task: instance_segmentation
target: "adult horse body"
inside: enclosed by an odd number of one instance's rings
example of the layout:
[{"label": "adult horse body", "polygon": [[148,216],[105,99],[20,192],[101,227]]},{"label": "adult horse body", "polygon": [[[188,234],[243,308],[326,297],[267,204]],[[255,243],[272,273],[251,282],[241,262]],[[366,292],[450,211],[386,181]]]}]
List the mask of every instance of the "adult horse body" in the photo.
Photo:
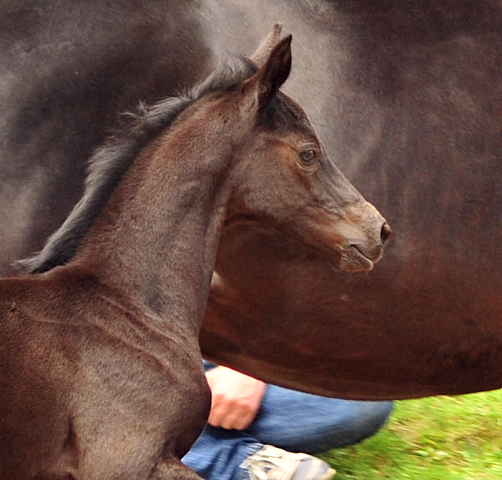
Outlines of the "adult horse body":
[{"label": "adult horse body", "polygon": [[312,251],[272,230],[235,227],[224,233],[217,262],[217,270],[200,341],[206,356],[276,383],[335,396],[380,399],[476,391],[502,387],[501,268],[502,192],[501,185],[502,5],[486,0],[391,1],[343,0],[211,0],[176,2],[163,1],[125,2],[70,2],[25,0],[21,2],[4,2],[0,14],[2,42],[1,85],[2,209],[2,266],[5,273],[7,264],[41,246],[44,238],[64,217],[78,197],[86,156],[101,140],[119,111],[144,97],[150,99],[199,78],[211,62],[210,56],[230,48],[239,53],[247,52],[277,19],[296,35],[295,66],[287,90],[305,105],[324,143],[352,182],[385,214],[396,233],[385,260],[373,272],[360,276],[331,270]]},{"label": "adult horse body", "polygon": [[256,56],[267,59],[258,71],[247,60],[229,74],[216,73],[194,91],[192,98],[166,100],[144,116],[126,137],[112,141],[95,155],[84,195],[61,228],[52,236],[41,254],[22,263],[42,275],[0,280],[0,479],[5,480],[37,478],[58,479],[192,479],[199,478],[178,460],[184,455],[205,425],[210,402],[198,345],[198,334],[208,296],[220,234],[225,224],[257,223],[272,226],[323,252],[327,260],[349,270],[368,270],[380,259],[383,247],[381,235],[388,228],[383,219],[325,157],[307,117],[297,104],[278,91],[288,76],[291,67],[290,36]]},{"label": "adult horse body", "polygon": [[220,273],[220,293],[213,289],[200,341],[206,356],[248,372],[265,372],[268,381],[311,391],[348,398],[383,399],[465,393],[502,387],[502,250],[499,246],[502,224],[502,5],[487,1],[394,2],[340,1],[291,2],[287,10],[281,2],[255,1],[251,10],[231,0],[225,3],[250,34],[229,44],[242,49],[269,16],[283,19],[299,37],[296,65],[288,91],[311,108],[308,112],[330,152],[357,188],[383,212],[395,232],[384,261],[372,272],[362,276],[333,271],[302,246],[272,231],[232,229],[221,242],[216,271]]}]

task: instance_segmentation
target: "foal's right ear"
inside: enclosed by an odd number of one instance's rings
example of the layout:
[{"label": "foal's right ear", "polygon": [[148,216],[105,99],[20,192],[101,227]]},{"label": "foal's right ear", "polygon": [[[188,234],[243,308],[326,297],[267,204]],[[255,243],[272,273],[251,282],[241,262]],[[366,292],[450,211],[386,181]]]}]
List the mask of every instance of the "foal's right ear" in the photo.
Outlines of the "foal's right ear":
[{"label": "foal's right ear", "polygon": [[258,110],[263,107],[275,96],[290,74],[292,62],[291,49],[292,36],[289,35],[278,42],[271,52],[266,61],[250,79],[243,83],[241,90],[250,109],[254,109]]}]

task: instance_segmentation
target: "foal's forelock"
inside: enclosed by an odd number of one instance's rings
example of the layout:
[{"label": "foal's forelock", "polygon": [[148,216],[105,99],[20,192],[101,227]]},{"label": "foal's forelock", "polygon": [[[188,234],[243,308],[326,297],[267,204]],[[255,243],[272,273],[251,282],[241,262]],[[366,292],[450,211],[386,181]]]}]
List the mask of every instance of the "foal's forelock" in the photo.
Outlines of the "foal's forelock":
[{"label": "foal's forelock", "polygon": [[32,257],[15,263],[18,267],[30,273],[40,273],[48,271],[57,266],[66,264],[73,258],[83,238],[94,224],[99,214],[110,198],[115,188],[141,151],[167,128],[181,112],[196,101],[211,93],[218,91],[224,93],[232,90],[238,85],[252,76],[257,68],[246,58],[236,58],[223,64],[204,80],[183,95],[166,99],[150,107],[141,106],[138,114],[127,114],[131,119],[129,126],[108,140],[107,144],[96,151],[89,161],[89,168],[83,196],[63,224],[48,240],[40,253]]}]

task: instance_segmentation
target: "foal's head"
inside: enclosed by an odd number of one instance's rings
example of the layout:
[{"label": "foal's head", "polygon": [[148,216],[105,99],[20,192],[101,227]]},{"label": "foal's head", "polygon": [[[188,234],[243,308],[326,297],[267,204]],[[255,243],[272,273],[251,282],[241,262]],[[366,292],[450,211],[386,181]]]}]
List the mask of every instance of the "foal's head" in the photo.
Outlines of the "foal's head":
[{"label": "foal's head", "polygon": [[235,90],[221,99],[227,111],[239,113],[241,123],[234,122],[241,130],[239,140],[234,143],[233,156],[237,161],[233,171],[233,192],[227,224],[238,222],[259,222],[278,229],[291,236],[326,256],[344,270],[349,271],[370,270],[380,258],[390,230],[385,221],[374,207],[365,201],[362,197],[327,157],[305,113],[297,103],[279,91],[289,75],[291,67],[291,35],[277,43],[256,73],[238,85]]},{"label": "foal's head", "polygon": [[[116,187],[135,160],[158,137],[171,134],[171,127],[183,125],[177,150],[185,155],[196,153],[197,170],[200,175],[222,169],[222,165],[210,161],[216,157],[223,161],[225,171],[230,172],[230,181],[226,185],[231,191],[226,223],[251,222],[278,229],[318,251],[347,271],[369,270],[382,254],[383,246],[390,231],[384,219],[351,185],[325,155],[306,115],[298,105],[279,90],[288,77],[291,69],[291,36],[279,41],[277,27],[252,58],[259,68],[244,60],[235,70],[217,71],[183,98],[168,99],[145,113],[126,135],[112,140],[93,156],[84,195],[60,229],[53,234],[40,254],[19,263],[30,272],[43,272],[70,261]],[[176,152],[167,152],[166,158],[176,157]],[[221,188],[217,180],[212,179],[216,189]],[[211,139],[199,145],[200,138]]]}]

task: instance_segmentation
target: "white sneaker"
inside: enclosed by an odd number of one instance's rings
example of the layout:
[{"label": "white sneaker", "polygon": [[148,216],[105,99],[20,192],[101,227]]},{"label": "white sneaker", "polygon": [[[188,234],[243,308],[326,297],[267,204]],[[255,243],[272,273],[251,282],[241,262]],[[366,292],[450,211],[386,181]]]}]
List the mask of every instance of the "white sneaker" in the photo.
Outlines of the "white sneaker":
[{"label": "white sneaker", "polygon": [[249,457],[241,464],[241,468],[246,469],[251,480],[329,480],[337,473],[327,463],[313,456],[302,453],[292,453],[270,445],[266,445],[257,452]]}]

